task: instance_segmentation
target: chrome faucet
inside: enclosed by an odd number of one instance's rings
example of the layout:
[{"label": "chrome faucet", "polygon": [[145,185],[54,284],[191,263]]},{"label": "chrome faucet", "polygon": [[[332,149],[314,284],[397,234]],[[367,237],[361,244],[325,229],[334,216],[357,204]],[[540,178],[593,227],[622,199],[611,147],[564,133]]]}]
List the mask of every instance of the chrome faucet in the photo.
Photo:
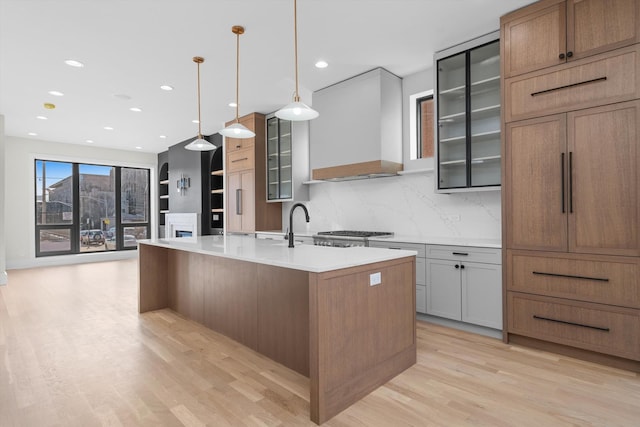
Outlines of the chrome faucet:
[{"label": "chrome faucet", "polygon": [[309,216],[308,211],[305,205],[301,203],[296,203],[291,207],[289,217],[289,222],[288,245],[289,248],[294,248],[293,218],[294,210],[298,207],[302,207],[305,213],[307,224],[310,220]]}]

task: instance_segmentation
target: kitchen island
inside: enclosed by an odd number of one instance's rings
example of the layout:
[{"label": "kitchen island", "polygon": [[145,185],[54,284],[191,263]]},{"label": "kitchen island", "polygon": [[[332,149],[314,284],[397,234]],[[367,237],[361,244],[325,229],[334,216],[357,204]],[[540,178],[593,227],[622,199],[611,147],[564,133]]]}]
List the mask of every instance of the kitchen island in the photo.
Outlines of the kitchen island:
[{"label": "kitchen island", "polygon": [[415,308],[415,252],[362,247],[344,248],[323,247],[304,244],[288,249],[286,241],[261,240],[248,236],[201,236],[187,239],[153,239],[139,242],[139,312],[169,308],[218,332],[310,378],[310,419],[320,425],[416,362]]}]

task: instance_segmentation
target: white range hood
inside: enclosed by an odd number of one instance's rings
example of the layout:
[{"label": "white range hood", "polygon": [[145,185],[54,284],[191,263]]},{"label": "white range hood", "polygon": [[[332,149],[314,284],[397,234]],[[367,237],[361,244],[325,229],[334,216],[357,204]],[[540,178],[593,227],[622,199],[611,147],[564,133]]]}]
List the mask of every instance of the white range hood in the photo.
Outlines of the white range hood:
[{"label": "white range hood", "polygon": [[333,181],[354,179],[371,178],[394,175],[403,170],[402,161],[402,86],[401,79],[384,69],[377,68],[370,71],[320,90],[313,93],[313,108],[319,112],[320,116],[310,122],[310,162],[313,180],[329,180]]}]

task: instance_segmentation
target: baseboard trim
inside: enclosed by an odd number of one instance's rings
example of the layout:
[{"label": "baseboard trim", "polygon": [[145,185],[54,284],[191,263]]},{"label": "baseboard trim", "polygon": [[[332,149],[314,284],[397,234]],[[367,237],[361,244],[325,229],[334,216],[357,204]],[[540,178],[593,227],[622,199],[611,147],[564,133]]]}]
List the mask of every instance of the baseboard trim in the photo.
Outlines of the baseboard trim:
[{"label": "baseboard trim", "polygon": [[[86,263],[110,261],[138,258],[138,249],[130,250],[109,252],[91,253],[44,257],[22,260],[7,260],[7,270],[16,269],[24,269],[50,266],[67,265]],[[2,279],[0,278],[0,284]]]}]

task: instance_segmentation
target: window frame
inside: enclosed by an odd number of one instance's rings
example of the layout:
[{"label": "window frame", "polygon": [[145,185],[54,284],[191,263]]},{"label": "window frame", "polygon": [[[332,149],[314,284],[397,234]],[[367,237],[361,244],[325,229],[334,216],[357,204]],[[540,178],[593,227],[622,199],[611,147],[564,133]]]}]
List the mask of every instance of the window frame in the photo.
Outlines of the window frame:
[{"label": "window frame", "polygon": [[[80,249],[80,174],[79,169],[80,165],[86,165],[110,167],[115,169],[115,188],[116,244],[116,249],[101,251],[96,253],[110,253],[122,251],[137,250],[137,246],[124,246],[123,228],[131,226],[140,227],[146,227],[146,238],[151,238],[153,205],[151,205],[152,199],[152,194],[151,180],[153,171],[151,167],[131,165],[112,165],[87,161],[57,159],[46,156],[34,156],[33,161],[33,172],[34,184],[33,188],[34,214],[33,222],[34,226],[35,250],[35,258],[54,256],[85,254]],[[49,162],[70,163],[72,167],[72,189],[73,195],[72,224],[38,224],[38,210],[36,185],[38,177],[37,162]],[[146,201],[147,210],[145,222],[122,223],[121,218],[122,207],[121,182],[122,168],[143,170],[147,172],[146,186],[147,190]],[[71,242],[69,250],[59,251],[50,251],[42,252],[40,245],[40,236],[41,230],[60,229],[69,230]]]}]

